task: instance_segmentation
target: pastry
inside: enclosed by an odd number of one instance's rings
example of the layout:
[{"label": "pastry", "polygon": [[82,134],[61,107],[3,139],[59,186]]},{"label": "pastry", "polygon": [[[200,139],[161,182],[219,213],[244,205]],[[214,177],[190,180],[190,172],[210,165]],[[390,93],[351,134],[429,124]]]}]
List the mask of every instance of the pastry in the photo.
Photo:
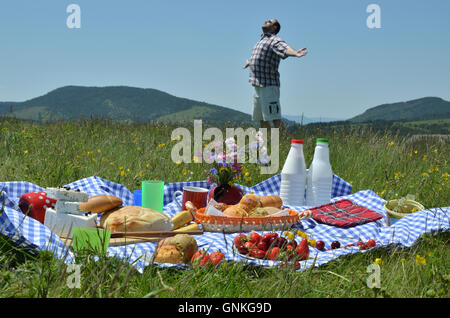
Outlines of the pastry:
[{"label": "pastry", "polygon": [[175,245],[166,245],[168,246],[163,246],[157,249],[155,253],[155,256],[154,261],[158,263],[165,263],[178,264],[185,263],[183,253],[178,250]]},{"label": "pastry", "polygon": [[124,206],[107,212],[102,215],[100,219],[100,226],[105,229],[109,229],[113,232],[127,232],[150,231],[171,231],[173,227],[173,224],[168,216],[160,212],[158,212],[148,208],[137,206]]},{"label": "pastry", "polygon": [[118,207],[122,206],[123,202],[119,197],[111,195],[96,195],[89,198],[87,202],[80,203],[80,210],[85,211],[89,211],[95,213],[102,213]]}]

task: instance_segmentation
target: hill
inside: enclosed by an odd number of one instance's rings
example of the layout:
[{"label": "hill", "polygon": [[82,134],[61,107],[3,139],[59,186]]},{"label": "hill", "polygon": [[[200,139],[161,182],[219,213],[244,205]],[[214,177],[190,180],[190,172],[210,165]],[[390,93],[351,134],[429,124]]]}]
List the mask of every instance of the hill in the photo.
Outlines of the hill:
[{"label": "hill", "polygon": [[389,104],[385,104],[368,109],[363,113],[348,120],[351,122],[356,123],[380,120],[393,121],[403,121],[428,120],[446,118],[450,118],[450,102],[436,97],[427,97],[418,99],[405,102],[401,102]]},{"label": "hill", "polygon": [[94,87],[66,86],[54,90],[44,95],[22,102],[0,102],[0,116],[13,116],[19,119],[42,121],[78,119],[94,117],[95,118],[106,118],[123,121],[143,122],[151,120],[166,121],[191,120],[200,118],[206,121],[222,121],[245,122],[251,120],[251,115],[225,107],[174,96],[155,89],[147,89],[123,86]]}]

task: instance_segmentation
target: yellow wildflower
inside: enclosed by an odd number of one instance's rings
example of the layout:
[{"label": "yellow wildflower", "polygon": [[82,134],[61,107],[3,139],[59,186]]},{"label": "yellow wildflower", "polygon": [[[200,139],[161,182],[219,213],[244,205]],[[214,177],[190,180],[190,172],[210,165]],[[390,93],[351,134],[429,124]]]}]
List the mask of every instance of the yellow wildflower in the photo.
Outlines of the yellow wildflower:
[{"label": "yellow wildflower", "polygon": [[150,164],[148,163],[147,162],[146,167],[149,168]]},{"label": "yellow wildflower", "polygon": [[123,170],[124,168],[125,167],[121,166],[120,165],[119,170]]},{"label": "yellow wildflower", "polygon": [[99,149],[97,149],[97,153],[101,153],[101,150]]},{"label": "yellow wildflower", "polygon": [[420,265],[422,265],[426,264],[426,258],[421,256],[418,253],[416,256],[416,263]]},{"label": "yellow wildflower", "polygon": [[393,146],[395,143],[392,141],[388,143],[388,146]]},{"label": "yellow wildflower", "polygon": [[177,165],[181,164],[181,161],[179,160],[177,161],[176,162]]},{"label": "yellow wildflower", "polygon": [[120,175],[123,176],[125,175],[125,172],[122,170],[121,169]]},{"label": "yellow wildflower", "polygon": [[427,172],[423,172],[425,173],[422,173],[423,178],[424,177],[428,177],[428,173]]},{"label": "yellow wildflower", "polygon": [[6,131],[10,128],[7,127],[4,127],[3,130]]},{"label": "yellow wildflower", "polygon": [[25,149],[24,154],[28,154],[29,153],[27,149],[26,151]]},{"label": "yellow wildflower", "polygon": [[165,146],[167,144],[163,143],[162,144],[158,144],[159,149],[160,148]]},{"label": "yellow wildflower", "polygon": [[418,154],[418,150],[414,150],[414,154]]},{"label": "yellow wildflower", "polygon": [[189,171],[187,169],[183,169],[182,173],[185,174],[187,174]]},{"label": "yellow wildflower", "polygon": [[199,160],[198,157],[194,156],[193,159],[192,159],[194,163],[198,163]]},{"label": "yellow wildflower", "polygon": [[382,259],[380,258],[376,258],[374,262],[374,264],[381,265],[384,263]]}]

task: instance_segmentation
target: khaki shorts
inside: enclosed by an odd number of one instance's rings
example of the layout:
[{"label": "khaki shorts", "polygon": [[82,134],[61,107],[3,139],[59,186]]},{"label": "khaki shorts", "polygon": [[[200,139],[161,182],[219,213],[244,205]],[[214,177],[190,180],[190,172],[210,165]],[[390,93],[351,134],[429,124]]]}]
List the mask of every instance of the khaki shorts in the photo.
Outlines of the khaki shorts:
[{"label": "khaki shorts", "polygon": [[253,98],[254,102],[253,109],[253,114],[252,119],[255,121],[271,121],[281,119],[281,108],[279,99],[280,99],[280,86],[274,86],[260,87],[254,86],[254,93]]}]

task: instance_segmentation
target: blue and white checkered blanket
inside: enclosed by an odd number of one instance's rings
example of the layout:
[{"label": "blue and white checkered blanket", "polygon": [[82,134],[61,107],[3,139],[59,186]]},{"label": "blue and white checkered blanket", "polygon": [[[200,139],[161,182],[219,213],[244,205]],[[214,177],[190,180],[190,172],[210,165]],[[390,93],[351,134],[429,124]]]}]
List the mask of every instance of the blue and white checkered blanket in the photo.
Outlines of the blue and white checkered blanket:
[{"label": "blue and white checkered blanket", "polygon": [[[326,249],[330,247],[332,241],[339,240],[342,247],[348,244],[355,243],[359,240],[366,241],[372,238],[377,242],[377,246],[385,246],[393,244],[409,247],[417,240],[420,235],[429,232],[447,231],[450,227],[450,221],[449,217],[450,207],[428,209],[411,214],[403,218],[390,227],[386,226],[386,213],[383,206],[385,201],[370,190],[366,190],[351,194],[352,188],[350,184],[337,176],[333,176],[332,202],[345,198],[382,214],[383,218],[377,221],[349,228],[340,228],[318,223],[312,219],[303,220],[293,226],[305,232],[310,238],[324,241]],[[0,198],[0,203],[4,204],[4,210],[0,217],[0,231],[21,246],[33,251],[50,250],[54,252],[57,257],[64,259],[66,263],[74,262],[74,254],[67,247],[59,237],[39,222],[29,217],[24,217],[18,206],[19,197],[24,193],[46,190],[36,185],[26,182],[0,182],[0,190],[4,190]],[[221,250],[228,261],[243,261],[253,265],[270,266],[275,266],[279,262],[264,260],[252,260],[236,253],[233,248],[233,238],[238,234],[229,234],[206,232],[204,234],[195,236],[199,247],[212,251]],[[124,205],[133,205],[133,195],[125,186],[94,176],[67,184],[72,188],[86,192],[91,196],[100,194],[115,195],[122,199]],[[108,255],[125,259],[133,264],[141,272],[149,263],[152,254],[156,248],[156,243],[141,243],[124,246],[108,247]],[[319,266],[343,255],[364,252],[357,247],[340,248],[328,251],[319,251],[311,246],[310,250],[313,258],[302,262],[301,269],[307,268],[313,265]],[[173,199],[173,193],[187,185],[208,188],[212,187],[205,181],[169,183],[165,185],[164,202],[164,213],[171,217],[181,210]],[[278,174],[252,187],[239,186],[247,193],[252,191],[258,195],[279,194],[280,175]],[[181,264],[157,264],[163,267],[168,266],[187,267]],[[300,212],[309,208],[305,206],[291,207]]]}]

